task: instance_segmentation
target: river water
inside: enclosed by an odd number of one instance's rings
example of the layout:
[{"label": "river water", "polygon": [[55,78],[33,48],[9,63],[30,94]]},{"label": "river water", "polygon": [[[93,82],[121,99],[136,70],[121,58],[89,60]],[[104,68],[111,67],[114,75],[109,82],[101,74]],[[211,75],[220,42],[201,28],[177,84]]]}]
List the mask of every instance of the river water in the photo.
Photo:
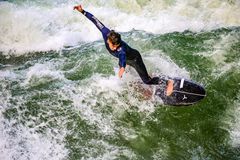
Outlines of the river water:
[{"label": "river water", "polygon": [[108,27],[121,33],[123,40],[140,52],[148,70],[151,75],[163,75],[188,78],[206,87],[207,95],[205,99],[193,106],[183,107],[166,106],[156,101],[154,95],[148,100],[137,91],[134,85],[140,79],[135,71],[129,67],[121,80],[114,69],[118,66],[118,61],[107,52],[100,33],[94,25],[82,15],[71,8],[80,2],[71,0],[39,1],[18,0],[0,1],[0,159],[5,160],[19,159],[44,160],[107,159],[170,159],[240,159],[240,43],[240,2],[236,0],[188,0],[184,1],[174,0],[121,0],[85,0],[81,1],[84,9],[92,13]]}]

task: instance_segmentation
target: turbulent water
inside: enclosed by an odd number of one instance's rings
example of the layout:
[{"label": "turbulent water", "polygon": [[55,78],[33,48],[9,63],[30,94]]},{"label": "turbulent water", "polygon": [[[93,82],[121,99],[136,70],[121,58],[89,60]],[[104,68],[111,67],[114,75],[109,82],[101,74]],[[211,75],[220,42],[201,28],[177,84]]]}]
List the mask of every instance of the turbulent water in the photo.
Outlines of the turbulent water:
[{"label": "turbulent water", "polygon": [[[33,1],[23,0],[0,1],[0,160],[23,160],[28,159],[35,160],[55,160],[64,159],[68,160],[83,159],[174,159],[226,159],[231,160],[240,159],[240,31],[240,0],[187,0],[183,1],[175,0],[99,0],[84,0],[80,2],[72,0],[37,0]],[[121,80],[114,69],[118,66],[118,61],[107,52],[99,30],[82,15],[71,8],[78,3],[82,3],[84,8],[98,18],[107,26],[121,33],[125,42],[140,51],[148,70],[151,75],[166,75],[174,77],[184,77],[197,82],[206,87],[207,97],[199,103],[190,107],[181,107],[165,106],[153,96],[147,100],[137,89],[133,82],[141,80],[131,67]]]}]

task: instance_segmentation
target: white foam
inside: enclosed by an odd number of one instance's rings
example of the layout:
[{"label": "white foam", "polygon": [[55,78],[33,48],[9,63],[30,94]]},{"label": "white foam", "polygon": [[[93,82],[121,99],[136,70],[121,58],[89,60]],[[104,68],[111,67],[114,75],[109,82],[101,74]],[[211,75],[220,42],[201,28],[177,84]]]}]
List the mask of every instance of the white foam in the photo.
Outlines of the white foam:
[{"label": "white foam", "polygon": [[[194,1],[190,0],[184,1],[164,2],[166,1],[155,0],[143,3],[146,5],[134,0],[129,4],[129,2],[119,2],[114,0],[112,1],[104,1],[96,3],[86,2],[83,5],[85,9],[92,13],[107,26],[120,32],[125,32],[134,29],[155,33],[166,33],[168,32],[189,30],[198,31],[205,29],[212,29],[221,27],[238,26],[240,23],[239,15],[240,11],[240,4],[238,0],[231,4],[220,0],[206,1],[208,0]],[[75,0],[74,2],[69,1],[68,3],[61,3],[61,5],[53,5],[49,7],[39,5],[39,4],[34,5],[34,2],[26,5],[19,6],[16,4],[5,2],[0,2],[0,36],[0,51],[7,55],[9,54],[20,55],[30,52],[55,50],[59,50],[66,46],[71,46],[83,41],[94,41],[101,38],[101,34],[92,23],[87,20],[84,16],[77,12],[72,10],[72,8],[75,4]]]},{"label": "white foam", "polygon": [[[80,41],[85,41],[94,40],[85,36],[87,32],[87,26],[85,32],[82,32],[81,26],[83,26],[80,22],[82,17],[76,15],[73,11],[71,6],[59,7],[53,8],[51,9],[34,6],[27,8],[22,8],[5,2],[0,4],[0,9],[3,10],[0,15],[1,20],[0,31],[1,36],[0,43],[0,50],[5,54],[13,54],[17,56],[31,52],[43,51],[56,50],[63,48],[63,46],[76,45]],[[93,33],[97,33],[93,31],[91,37],[96,37]]]},{"label": "white foam", "polygon": [[0,79],[9,79],[7,78],[12,79],[16,79],[17,77],[17,75],[13,72],[9,70],[3,70],[5,71],[0,70]]},{"label": "white foam", "polygon": [[[238,147],[236,148],[240,147],[240,119],[240,94],[239,94],[237,99],[233,105],[234,108],[233,109],[229,111],[231,116],[231,119],[232,117],[232,115],[234,119],[232,119],[228,123],[230,123],[230,128],[231,126],[230,133],[231,140],[230,142],[233,147]],[[240,83],[238,84],[236,85],[240,85]]]},{"label": "white foam", "polygon": [[154,71],[155,71],[154,75],[165,75],[171,77],[179,77],[190,78],[190,74],[189,73],[185,68],[181,68],[175,63],[171,60],[171,58],[164,54],[160,51],[156,50],[152,50],[147,53],[148,56],[144,56],[144,60],[146,60],[146,65],[148,66],[149,70],[150,73]]},{"label": "white foam", "polygon": [[52,81],[66,79],[61,71],[57,71],[51,63],[47,63],[45,64],[35,64],[34,66],[30,67],[28,73],[27,71],[25,82],[24,81],[23,85],[28,86],[35,86],[43,83],[47,83]]},{"label": "white foam", "polygon": [[[239,39],[238,35],[228,34],[229,35],[225,35],[221,36],[220,40],[217,41],[211,40],[206,41],[205,43],[208,47],[208,45],[213,46],[213,51],[212,51],[197,53],[197,55],[200,55],[206,57],[211,60],[215,63],[217,67],[214,68],[213,72],[213,76],[218,77],[222,76],[225,73],[235,67],[237,67],[239,62],[235,61],[231,62],[226,62],[226,56],[232,53],[229,53],[233,44],[238,44],[236,43],[240,40]],[[220,66],[222,67],[219,67]]]},{"label": "white foam", "polygon": [[[1,71],[0,74],[1,74],[0,79],[2,82],[1,86],[0,99],[0,159],[8,160],[15,159],[23,160],[28,159],[38,160],[39,159],[49,159],[53,160],[58,159],[62,159],[66,158],[68,154],[68,150],[65,148],[64,141],[65,134],[63,130],[54,133],[58,133],[59,134],[53,134],[55,129],[47,128],[45,134],[38,133],[35,129],[40,126],[45,126],[45,123],[41,123],[37,127],[35,121],[35,117],[31,117],[30,121],[25,120],[24,125],[18,122],[21,117],[21,113],[25,111],[25,109],[19,111],[19,107],[23,105],[26,101],[26,97],[31,95],[16,95],[13,97],[11,87],[7,82],[18,81],[20,84],[22,79],[26,78],[23,72],[5,71]],[[6,110],[12,107],[17,110],[19,117],[11,119],[7,119],[3,114]],[[33,124],[34,128],[30,128],[26,126]],[[14,104],[11,104],[13,100]],[[40,66],[44,68],[44,66]]]},{"label": "white foam", "polygon": [[226,35],[225,37],[225,35],[221,37],[221,40],[214,45],[214,50],[211,55],[212,58],[216,64],[221,64],[225,63],[224,61],[226,60],[225,56],[230,49],[231,46],[239,41],[239,37],[231,35]]},{"label": "white foam", "polygon": [[[72,101],[74,106],[76,110],[80,111],[81,118],[85,120],[91,125],[95,125],[99,128],[98,132],[105,135],[112,135],[114,132],[114,124],[113,120],[112,115],[103,115],[103,113],[101,113],[102,107],[106,106],[101,103],[108,103],[105,101],[101,100],[102,96],[98,96],[103,92],[106,94],[105,92],[109,89],[94,84],[98,81],[100,81],[105,78],[100,78],[98,77],[100,76],[96,75],[94,77],[85,81],[82,85],[78,86],[77,86],[73,83],[69,83],[69,82],[65,85],[59,93],[61,96]],[[109,96],[111,99],[114,94],[109,94]],[[114,93],[114,90],[109,92]],[[107,80],[105,80],[106,82],[107,84]]]},{"label": "white foam", "polygon": [[66,158],[68,153],[67,148],[66,150],[64,146],[63,139],[61,143],[60,140],[47,135],[43,135],[32,132],[30,128],[27,128],[21,125],[15,126],[17,125],[14,126],[1,118],[0,123],[0,140],[1,138],[0,145],[0,159],[5,160],[19,159],[20,160],[30,159],[35,160],[44,159],[55,160],[62,159]]},{"label": "white foam", "polygon": [[[154,104],[151,100],[146,100],[135,96],[139,93],[134,93],[134,88],[128,85],[128,82],[131,81],[131,74],[129,78],[129,72],[122,80],[116,75],[114,76],[104,77],[98,74],[95,74],[91,77],[87,79],[81,81],[78,87],[73,83],[67,83],[62,89],[59,93],[61,96],[72,101],[74,106],[76,110],[80,111],[81,118],[85,119],[90,125],[94,125],[99,128],[98,132],[105,135],[114,135],[116,126],[115,127],[115,122],[116,118],[122,115],[125,111],[134,107],[138,108],[138,111],[144,113],[149,114],[155,111]],[[112,114],[103,114],[107,110],[112,110]]]},{"label": "white foam", "polygon": [[[129,108],[128,99],[124,100],[122,92],[126,90],[127,85],[124,80],[120,80],[117,76],[102,77],[101,75],[95,74],[88,79],[77,82],[66,80],[61,71],[57,70],[57,62],[46,62],[43,64],[38,63],[23,71],[27,73],[13,72],[17,78],[18,74],[23,74],[21,78],[24,80],[23,87],[33,86],[38,84],[43,81],[46,83],[57,80],[61,81],[63,87],[51,92],[62,99],[66,99],[74,103],[72,105],[82,119],[91,126],[96,126],[96,131],[105,136],[115,136],[115,131],[117,127],[115,123],[116,117],[121,116],[122,111]],[[61,126],[61,128],[49,128],[47,123],[36,124],[35,121],[38,117],[31,117],[30,120],[25,120],[26,125],[12,125],[16,120],[10,123],[0,115],[0,152],[0,159],[41,159],[64,159],[67,157],[68,151],[65,147],[65,139],[66,133],[60,134],[63,132],[67,132],[64,123],[61,119],[54,117],[54,121],[56,120],[57,126]],[[87,144],[82,144],[83,151],[88,150],[89,154],[88,157],[95,157],[94,153],[98,153],[98,147],[101,147],[101,154],[95,158],[103,159],[123,155],[127,157],[134,157],[134,154],[127,148],[111,145],[103,141],[95,141],[93,140],[90,148]],[[26,95],[20,95],[13,97],[8,89],[6,94],[2,99],[5,103],[0,104],[1,114],[9,104],[8,99],[9,98],[16,100],[16,108],[23,105],[26,101],[27,96],[29,98],[36,92],[34,91]],[[48,107],[59,107],[58,104],[49,104],[49,101],[40,101],[39,104]],[[43,134],[34,132],[38,127],[46,127],[47,132]],[[106,114],[101,111],[106,109],[106,107],[113,107],[113,114]],[[145,105],[135,98],[136,105],[133,100],[131,103],[136,106]],[[11,79],[12,76],[10,72],[4,72],[3,78],[7,77]],[[11,135],[10,131],[16,133],[16,136]],[[51,110],[46,113],[52,115]],[[29,125],[34,126],[34,128],[28,128]],[[50,91],[45,91],[49,93]],[[19,118],[21,119],[21,114]]]},{"label": "white foam", "polygon": [[1,71],[0,69],[0,79],[1,83],[0,92],[0,117],[2,117],[1,112],[6,108],[7,108],[9,101],[8,103],[9,98],[10,100],[12,96],[11,89],[11,85],[8,84],[10,84],[12,80],[17,81],[19,81],[20,77],[20,76],[11,71],[7,70],[5,71]]}]

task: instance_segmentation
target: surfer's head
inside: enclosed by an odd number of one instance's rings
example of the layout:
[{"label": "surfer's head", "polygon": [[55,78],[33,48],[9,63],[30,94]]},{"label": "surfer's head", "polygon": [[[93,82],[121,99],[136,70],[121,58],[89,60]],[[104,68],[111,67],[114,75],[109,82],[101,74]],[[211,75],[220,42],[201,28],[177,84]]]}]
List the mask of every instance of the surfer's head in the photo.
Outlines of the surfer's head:
[{"label": "surfer's head", "polygon": [[121,35],[113,30],[112,30],[108,33],[107,38],[108,36],[107,42],[109,46],[109,48],[113,51],[114,51],[120,46],[121,40]]}]

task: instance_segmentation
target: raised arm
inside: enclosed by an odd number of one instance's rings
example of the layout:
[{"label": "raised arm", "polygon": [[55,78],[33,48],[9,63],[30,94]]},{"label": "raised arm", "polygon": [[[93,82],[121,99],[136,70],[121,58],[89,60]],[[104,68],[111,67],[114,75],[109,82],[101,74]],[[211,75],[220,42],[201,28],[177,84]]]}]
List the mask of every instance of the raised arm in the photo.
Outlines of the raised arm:
[{"label": "raised arm", "polygon": [[104,39],[108,38],[107,37],[107,35],[110,31],[107,27],[103,26],[105,25],[101,23],[95,16],[88,12],[84,10],[83,9],[81,5],[77,5],[79,6],[74,6],[74,11],[75,9],[77,10],[87,17],[88,19],[94,23],[96,27],[100,30],[103,35]]}]

